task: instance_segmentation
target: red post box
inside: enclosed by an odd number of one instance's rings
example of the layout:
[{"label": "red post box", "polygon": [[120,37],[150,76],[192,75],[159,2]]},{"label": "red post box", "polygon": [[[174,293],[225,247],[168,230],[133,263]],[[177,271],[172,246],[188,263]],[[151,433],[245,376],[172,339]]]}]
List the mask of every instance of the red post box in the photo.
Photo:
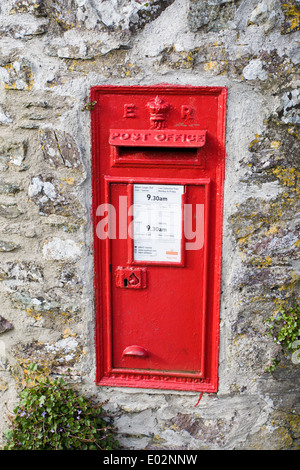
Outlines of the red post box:
[{"label": "red post box", "polygon": [[159,85],[123,87],[103,86],[91,88],[91,102],[97,102],[91,112],[92,134],[92,171],[96,321],[96,383],[102,385],[214,392],[218,385],[218,351],[222,226],[222,208],[225,153],[224,147],[226,103],[226,89],[222,87],[200,87]]}]

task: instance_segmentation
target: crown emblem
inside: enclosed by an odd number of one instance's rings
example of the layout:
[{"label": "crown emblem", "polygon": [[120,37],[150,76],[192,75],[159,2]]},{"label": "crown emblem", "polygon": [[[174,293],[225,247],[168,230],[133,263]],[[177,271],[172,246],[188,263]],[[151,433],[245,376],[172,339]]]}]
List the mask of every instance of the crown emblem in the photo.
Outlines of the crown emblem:
[{"label": "crown emblem", "polygon": [[156,96],[156,98],[152,100],[147,103],[147,108],[149,109],[150,113],[150,122],[151,128],[156,129],[161,129],[165,127],[165,124],[167,116],[168,111],[170,107],[171,106],[158,96]]}]

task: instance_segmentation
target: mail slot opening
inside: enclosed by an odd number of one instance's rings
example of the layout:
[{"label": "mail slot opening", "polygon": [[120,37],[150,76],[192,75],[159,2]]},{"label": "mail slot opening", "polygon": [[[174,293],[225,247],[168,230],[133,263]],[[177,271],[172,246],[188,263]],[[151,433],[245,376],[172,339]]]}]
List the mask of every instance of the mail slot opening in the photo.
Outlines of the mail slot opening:
[{"label": "mail slot opening", "polygon": [[206,149],[193,147],[188,148],[160,147],[143,147],[139,146],[135,147],[129,146],[115,146],[111,145],[111,156],[112,166],[160,166],[169,166],[167,167],[179,166],[183,167],[196,166],[204,168],[207,153]]},{"label": "mail slot opening", "polygon": [[183,159],[185,158],[190,159],[192,158],[197,159],[197,148],[162,148],[140,147],[134,147],[136,148],[128,147],[119,147],[119,158],[130,158],[157,159],[161,158],[166,159]]}]

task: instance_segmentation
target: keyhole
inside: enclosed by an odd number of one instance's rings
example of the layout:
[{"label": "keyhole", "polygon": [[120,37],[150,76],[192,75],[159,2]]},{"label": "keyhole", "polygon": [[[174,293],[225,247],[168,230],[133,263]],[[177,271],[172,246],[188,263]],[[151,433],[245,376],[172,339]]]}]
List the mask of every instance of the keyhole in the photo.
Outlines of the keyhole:
[{"label": "keyhole", "polygon": [[124,287],[127,287],[128,283],[128,280],[125,278],[123,282],[124,282]]}]

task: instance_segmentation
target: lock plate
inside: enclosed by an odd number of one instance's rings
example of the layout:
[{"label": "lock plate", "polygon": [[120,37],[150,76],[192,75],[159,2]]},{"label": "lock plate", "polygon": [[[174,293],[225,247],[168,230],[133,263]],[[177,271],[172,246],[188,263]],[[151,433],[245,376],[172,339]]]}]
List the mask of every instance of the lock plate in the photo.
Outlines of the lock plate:
[{"label": "lock plate", "polygon": [[115,278],[116,287],[128,289],[143,289],[147,287],[147,269],[138,267],[116,267]]}]

